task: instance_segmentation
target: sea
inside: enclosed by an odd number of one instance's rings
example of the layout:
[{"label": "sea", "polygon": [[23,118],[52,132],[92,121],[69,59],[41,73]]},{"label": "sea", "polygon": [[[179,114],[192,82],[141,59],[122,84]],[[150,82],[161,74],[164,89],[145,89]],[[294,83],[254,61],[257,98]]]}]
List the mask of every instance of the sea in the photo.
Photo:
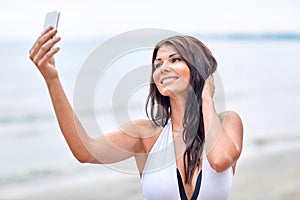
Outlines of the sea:
[{"label": "sea", "polygon": [[[96,180],[105,182],[109,179],[116,182],[120,173],[126,174],[130,176],[138,176],[132,162],[130,167],[122,169],[121,165],[113,166],[103,166],[79,163],[73,156],[59,129],[46,86],[41,75],[29,58],[29,50],[33,44],[33,40],[0,40],[0,170],[0,199],[28,199],[36,194],[44,192],[46,195],[49,188],[62,187],[71,187],[77,184],[91,183]],[[244,132],[242,159],[247,159],[264,154],[272,153],[298,147],[300,142],[300,38],[231,38],[205,38],[201,39],[211,50],[218,62],[218,67],[215,78],[219,104],[217,111],[232,110],[238,113],[242,119]],[[117,90],[119,95],[122,88],[119,83],[128,79],[122,79],[141,66],[150,66],[152,48],[143,48],[121,55],[110,63],[108,68],[98,74],[92,101],[88,101],[98,124],[97,131],[88,134],[96,136],[117,128],[120,122],[127,119],[146,118],[144,107],[148,90],[146,82],[142,82],[126,94],[119,96],[114,96]],[[77,91],[78,84],[82,87],[88,86],[90,78],[86,77],[83,81],[80,74],[90,56],[107,38],[78,40],[63,40],[58,45],[62,50],[55,56],[56,66],[60,75],[61,82],[72,105],[76,104],[76,98],[80,97],[84,99]],[[149,70],[143,70],[142,76],[143,80],[149,80],[150,76]]]}]

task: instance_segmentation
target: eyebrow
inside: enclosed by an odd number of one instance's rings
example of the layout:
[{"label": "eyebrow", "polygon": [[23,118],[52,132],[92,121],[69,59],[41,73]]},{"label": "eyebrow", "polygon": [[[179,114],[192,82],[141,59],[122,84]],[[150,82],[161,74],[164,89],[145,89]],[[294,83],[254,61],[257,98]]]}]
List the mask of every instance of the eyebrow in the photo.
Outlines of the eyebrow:
[{"label": "eyebrow", "polygon": [[[176,52],[174,53],[169,55],[169,58],[173,57],[175,55],[180,54]],[[159,58],[156,58],[155,61],[161,61],[163,59]]]}]

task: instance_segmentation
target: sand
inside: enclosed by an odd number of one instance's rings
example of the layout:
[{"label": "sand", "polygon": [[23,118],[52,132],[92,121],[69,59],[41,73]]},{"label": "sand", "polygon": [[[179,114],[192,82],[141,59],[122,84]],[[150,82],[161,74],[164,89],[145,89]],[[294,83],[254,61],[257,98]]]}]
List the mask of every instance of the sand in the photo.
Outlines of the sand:
[{"label": "sand", "polygon": [[231,195],[231,199],[236,200],[270,200],[300,200],[300,161],[299,157],[300,151],[300,144],[298,148],[275,153],[272,154],[262,155],[243,160],[238,164],[238,170],[234,178],[233,186]]},{"label": "sand", "polygon": [[[257,152],[251,156],[246,155],[239,160],[236,173],[234,177],[233,186],[230,199],[235,200],[287,200],[300,200],[300,161],[299,157],[300,153],[300,143],[297,144],[290,148],[268,148],[262,148],[258,146]],[[118,172],[112,172],[107,168],[103,168],[99,171],[103,172],[96,175],[83,174],[81,178],[74,178],[70,177],[65,180],[53,180],[54,184],[49,184],[49,187],[45,186],[33,185],[27,187],[27,192],[20,193],[9,199],[39,200],[41,199],[46,200],[69,200],[113,200],[117,199],[128,200],[136,200],[143,199],[141,189],[139,177],[135,175],[126,174]],[[268,151],[263,150],[268,149]]]}]

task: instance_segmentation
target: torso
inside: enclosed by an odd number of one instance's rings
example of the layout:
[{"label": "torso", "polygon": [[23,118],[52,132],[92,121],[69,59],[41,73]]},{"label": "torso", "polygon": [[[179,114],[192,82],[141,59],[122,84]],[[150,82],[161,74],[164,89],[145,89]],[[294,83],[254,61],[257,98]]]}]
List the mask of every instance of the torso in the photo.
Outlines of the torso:
[{"label": "torso", "polygon": [[[167,167],[157,171],[154,170],[153,175],[151,175],[152,172],[147,171],[149,168],[149,161],[147,164],[146,173],[147,176],[141,174],[146,171],[144,171],[147,160],[147,155],[142,159],[137,159],[141,175],[142,181],[144,183],[143,188],[143,192],[146,187],[146,192],[151,192],[152,191],[158,193],[162,186],[166,189],[170,189],[174,192],[177,194],[174,190],[178,190],[177,178],[170,174],[176,173],[176,167],[177,167],[182,177],[183,183],[185,177],[183,159],[183,155],[180,156],[176,155],[176,164],[172,164],[172,166],[165,165]],[[221,187],[230,188],[231,186],[231,182],[226,182],[227,178],[221,178],[224,177],[229,177],[233,175],[229,173],[231,169],[226,170],[226,172],[222,173],[218,173],[210,167],[208,160],[205,157],[205,162],[204,166],[206,166],[204,174],[202,173],[204,183],[202,183],[199,195],[200,196],[205,199],[206,195],[211,195],[211,188],[215,189],[216,185],[215,181],[222,182]],[[153,147],[156,143],[159,137],[162,133],[162,128],[158,127],[157,129],[158,133],[149,138],[145,138],[141,140],[143,144],[145,153],[149,153]],[[183,185],[187,198],[190,199],[194,192],[198,176],[203,166],[203,162],[201,162],[199,168],[195,172],[190,185],[186,184]],[[175,136],[173,132],[172,133],[174,145],[174,150],[177,155],[178,152],[182,153],[180,149],[181,144],[175,139],[179,138]],[[148,184],[156,186],[150,189]],[[173,186],[168,186],[165,188],[166,183]],[[166,180],[159,178],[165,176]],[[211,197],[207,199],[214,199],[214,197]],[[148,129],[144,131],[150,131]],[[225,191],[229,191],[226,188]],[[153,153],[152,151],[149,155]],[[212,179],[212,177],[216,177]]]},{"label": "torso", "polygon": [[[159,127],[153,128],[153,126],[145,126],[144,132],[145,131],[147,135],[152,135],[151,137],[147,138],[142,138],[141,140],[144,151],[144,152],[148,154],[151,150],[153,146],[162,132],[163,128]],[[174,146],[176,154],[176,165],[182,177],[182,179],[185,180],[184,166],[183,155],[183,143],[182,139],[180,142],[181,137],[182,138],[180,133],[172,133],[175,143]],[[196,184],[197,178],[202,168],[200,162],[200,164],[199,168],[195,171],[191,184],[187,184],[183,181],[184,189],[189,200],[192,195]],[[143,157],[139,156],[141,157],[135,157],[137,163],[139,167],[140,175],[141,177],[147,158],[147,156]],[[153,134],[153,130],[155,134]]]},{"label": "torso", "polygon": [[[143,156],[135,156],[135,157],[141,177],[144,169],[147,158],[147,155],[151,150],[153,146],[162,132],[163,131],[163,127],[153,125],[153,124],[150,120],[146,120],[142,122],[144,126],[143,127],[143,135],[145,135],[141,137],[141,143]],[[184,166],[183,155],[185,147],[185,145],[183,142],[182,137],[182,133],[174,131],[172,133],[174,141],[174,147],[176,155],[176,165],[182,177],[182,179],[185,180]],[[200,163],[199,167],[195,172],[193,176],[191,184],[187,184],[183,181],[184,189],[189,200],[192,195],[194,191],[198,175],[202,169],[202,164]],[[224,113],[222,113],[218,115],[222,121],[224,117]],[[235,163],[232,167],[233,173],[235,169]],[[149,136],[147,137],[144,136]]]},{"label": "torso", "polygon": [[185,180],[185,176],[183,156],[176,160],[176,164],[179,171],[181,175],[183,182],[184,189],[187,197],[188,199],[192,199],[191,198],[194,192],[197,180],[198,177],[200,172],[202,169],[202,163],[200,163],[200,165],[195,172],[193,176],[191,184],[186,184],[184,180]]}]

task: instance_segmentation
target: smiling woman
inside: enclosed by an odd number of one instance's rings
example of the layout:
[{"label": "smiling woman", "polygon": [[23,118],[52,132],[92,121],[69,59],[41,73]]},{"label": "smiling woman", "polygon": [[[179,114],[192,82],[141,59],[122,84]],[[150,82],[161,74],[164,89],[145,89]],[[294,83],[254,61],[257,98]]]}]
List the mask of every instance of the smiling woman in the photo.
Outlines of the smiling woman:
[{"label": "smiling woman", "polygon": [[195,38],[188,36],[176,36],[165,39],[158,43],[153,51],[151,80],[149,94],[146,105],[146,110],[149,119],[142,119],[127,123],[119,129],[92,139],[86,132],[80,121],[75,115],[62,87],[53,57],[59,50],[59,47],[51,48],[60,41],[60,37],[54,37],[58,31],[50,27],[41,34],[30,51],[30,57],[40,71],[46,82],[60,127],[61,131],[67,142],[73,154],[80,162],[101,164],[118,162],[131,157],[135,158],[141,176],[144,199],[198,199],[209,200],[228,199],[230,194],[232,179],[237,161],[242,149],[242,138],[243,132],[241,119],[235,112],[216,113],[213,100],[214,90],[213,74],[218,64],[212,54],[204,44]]},{"label": "smiling woman", "polygon": [[187,64],[173,46],[163,45],[158,51],[158,56],[155,60],[154,64],[155,70],[153,73],[153,79],[159,91],[163,96],[167,96],[178,93],[183,92],[187,92],[187,88],[189,84],[190,75],[190,71]]},{"label": "smiling woman", "polygon": [[[156,141],[160,146],[154,145],[151,150],[145,166],[147,170],[152,170],[157,156],[152,154],[163,151],[169,143],[174,143],[174,152],[170,154],[176,155],[176,162],[172,165],[153,173],[143,175],[143,188],[144,194],[147,199],[178,199],[178,193],[181,199],[228,199],[232,181],[232,176],[235,169],[236,162],[240,154],[242,146],[242,124],[238,115],[233,112],[225,112],[218,115],[215,111],[212,98],[214,93],[214,87],[212,73],[216,70],[217,62],[207,47],[201,42],[195,38],[188,36],[175,36],[166,39],[157,44],[153,53],[153,58],[152,77],[147,104],[150,108],[150,118],[156,125],[164,127],[162,134]],[[164,176],[167,176],[166,180],[173,180],[173,183],[160,184]],[[173,193],[167,194],[162,198],[163,191],[177,191]],[[153,190],[162,192],[153,193]],[[153,188],[149,191],[150,186]]]}]

